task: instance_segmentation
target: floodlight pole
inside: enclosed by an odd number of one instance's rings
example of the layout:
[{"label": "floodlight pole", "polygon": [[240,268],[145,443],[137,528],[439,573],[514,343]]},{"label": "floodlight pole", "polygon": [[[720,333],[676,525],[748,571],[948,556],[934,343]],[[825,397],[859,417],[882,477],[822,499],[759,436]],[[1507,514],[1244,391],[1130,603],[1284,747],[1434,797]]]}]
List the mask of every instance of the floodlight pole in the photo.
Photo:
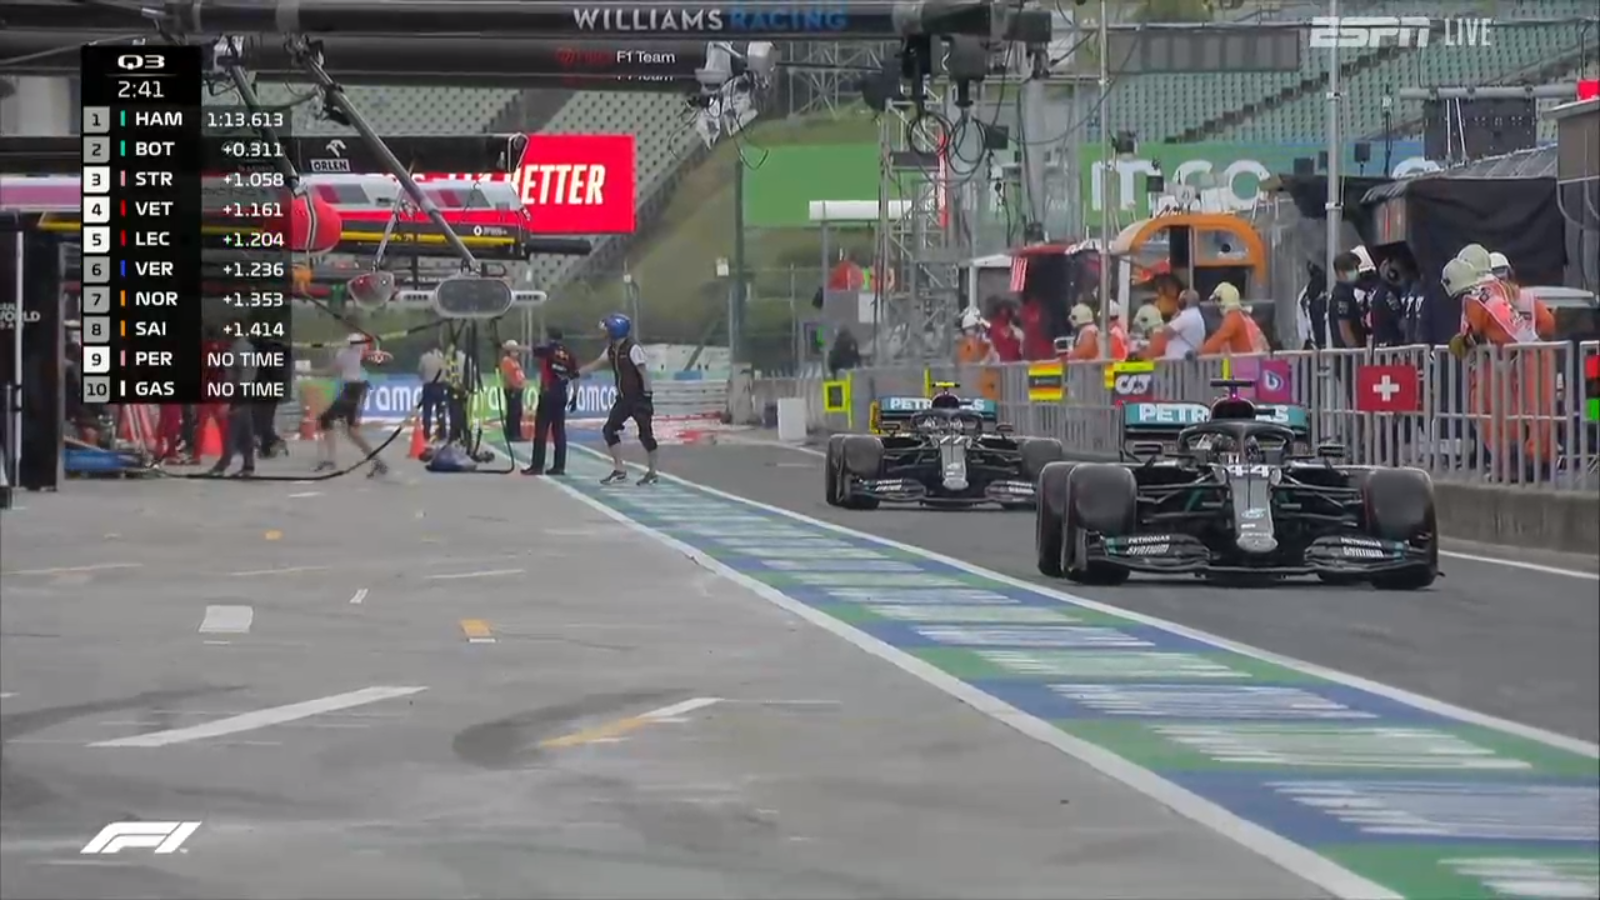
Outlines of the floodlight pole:
[{"label": "floodlight pole", "polygon": [[1110,360],[1112,310],[1110,266],[1112,261],[1110,250],[1112,235],[1112,220],[1110,188],[1111,182],[1110,172],[1114,157],[1114,150],[1111,139],[1109,99],[1110,91],[1108,5],[1107,0],[1100,0],[1099,27],[1099,100],[1100,142],[1102,146],[1100,171],[1101,207],[1099,260],[1100,324],[1099,347],[1101,360]]},{"label": "floodlight pole", "polygon": [[[1327,103],[1327,196],[1325,210],[1326,240],[1325,245],[1325,290],[1330,301],[1337,281],[1333,259],[1339,254],[1342,226],[1342,186],[1340,182],[1341,157],[1340,124],[1341,99],[1339,89],[1339,50],[1335,41],[1328,51],[1330,55]],[[1336,25],[1339,15],[1339,0],[1329,0],[1329,16]]]}]

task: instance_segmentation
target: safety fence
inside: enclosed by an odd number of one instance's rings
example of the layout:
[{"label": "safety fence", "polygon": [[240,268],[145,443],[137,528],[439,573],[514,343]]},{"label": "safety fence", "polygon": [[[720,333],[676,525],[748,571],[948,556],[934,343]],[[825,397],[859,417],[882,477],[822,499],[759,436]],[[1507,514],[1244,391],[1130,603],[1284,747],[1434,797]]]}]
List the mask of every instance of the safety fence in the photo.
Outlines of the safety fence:
[{"label": "safety fence", "polygon": [[[756,409],[781,397],[805,397],[810,429],[827,432],[868,430],[877,400],[889,396],[923,395],[933,381],[956,381],[964,394],[985,396],[999,403],[1001,420],[1023,435],[1057,437],[1079,457],[1114,457],[1121,452],[1121,402],[1137,399],[1208,403],[1222,392],[1210,383],[1225,376],[1257,383],[1243,394],[1261,403],[1292,404],[1306,409],[1314,443],[1343,443],[1348,463],[1418,467],[1441,479],[1594,491],[1600,482],[1600,342],[1478,347],[1458,358],[1445,347],[1415,346],[1164,360],[1152,364],[1016,363],[992,366],[874,367],[838,373],[837,378],[759,379],[755,386]],[[1054,370],[1054,387],[1039,388]],[[1060,399],[1040,399],[1053,390]]]}]

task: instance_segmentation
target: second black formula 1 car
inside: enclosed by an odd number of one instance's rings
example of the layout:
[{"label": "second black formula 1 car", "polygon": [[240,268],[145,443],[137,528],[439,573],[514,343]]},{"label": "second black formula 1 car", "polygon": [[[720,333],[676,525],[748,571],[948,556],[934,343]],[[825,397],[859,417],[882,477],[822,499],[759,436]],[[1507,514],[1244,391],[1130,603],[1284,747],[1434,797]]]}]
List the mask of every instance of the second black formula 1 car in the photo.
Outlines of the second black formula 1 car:
[{"label": "second black formula 1 car", "polygon": [[1249,382],[1213,381],[1231,392],[1212,406],[1177,403],[1135,403],[1124,406],[1123,463],[1055,463],[1041,474],[1037,512],[1037,565],[1042,574],[1088,584],[1118,584],[1135,572],[1163,574],[1189,573],[1212,578],[1315,576],[1334,584],[1369,583],[1378,588],[1410,590],[1426,587],[1438,576],[1438,538],[1432,482],[1423,470],[1342,465],[1343,447],[1330,443],[1311,448],[1303,409],[1257,406],[1237,394]]},{"label": "second black formula 1 car", "polygon": [[834,435],[827,446],[825,498],[830,505],[852,509],[876,509],[882,502],[959,508],[993,504],[1009,509],[1032,507],[1038,477],[1047,465],[1065,458],[1061,443],[1051,438],[1019,438],[998,422],[997,405],[985,399],[960,399],[951,392],[953,385],[942,385],[934,398],[894,397],[881,399],[879,435]]}]

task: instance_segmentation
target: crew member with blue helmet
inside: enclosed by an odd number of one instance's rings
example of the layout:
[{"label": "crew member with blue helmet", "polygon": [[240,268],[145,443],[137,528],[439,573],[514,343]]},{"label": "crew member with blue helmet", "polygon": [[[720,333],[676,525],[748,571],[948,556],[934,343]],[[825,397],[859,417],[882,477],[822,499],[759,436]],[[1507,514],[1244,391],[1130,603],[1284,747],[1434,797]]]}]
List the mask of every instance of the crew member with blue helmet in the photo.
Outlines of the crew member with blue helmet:
[{"label": "crew member with blue helmet", "polygon": [[626,315],[611,313],[599,322],[609,343],[603,356],[579,369],[580,375],[606,367],[611,368],[616,378],[617,395],[603,428],[602,432],[613,462],[613,470],[601,483],[612,484],[626,480],[627,474],[620,447],[621,433],[627,421],[632,418],[638,429],[640,442],[647,453],[648,472],[638,481],[640,485],[654,484],[657,480],[658,444],[652,432],[653,401],[652,386],[644,351],[631,336],[631,321]]}]

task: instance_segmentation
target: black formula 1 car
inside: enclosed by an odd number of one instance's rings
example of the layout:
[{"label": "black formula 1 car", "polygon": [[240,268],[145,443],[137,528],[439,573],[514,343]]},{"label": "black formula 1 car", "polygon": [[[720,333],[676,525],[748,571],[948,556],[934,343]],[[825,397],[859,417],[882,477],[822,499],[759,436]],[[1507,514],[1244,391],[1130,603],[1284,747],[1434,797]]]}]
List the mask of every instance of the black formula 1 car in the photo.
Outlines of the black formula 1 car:
[{"label": "black formula 1 car", "polygon": [[829,441],[826,459],[826,500],[830,505],[851,509],[875,509],[883,502],[959,508],[993,503],[1010,510],[1033,507],[1037,480],[1048,464],[1064,459],[1062,444],[1051,438],[1015,438],[1008,427],[998,423],[997,405],[988,400],[961,400],[946,390],[933,398],[891,397],[879,401],[879,435],[835,435]]},{"label": "black formula 1 car", "polygon": [[1038,571],[1084,584],[1119,584],[1133,572],[1188,573],[1210,578],[1316,576],[1332,584],[1369,583],[1381,589],[1413,590],[1429,586],[1438,575],[1438,538],[1432,481],[1423,470],[1340,465],[1345,449],[1333,443],[1310,447],[1303,409],[1259,406],[1237,396],[1247,381],[1213,381],[1231,393],[1208,409],[1200,404],[1140,403],[1124,407],[1123,463],[1056,463],[1045,467],[1040,480],[1036,538]]}]

